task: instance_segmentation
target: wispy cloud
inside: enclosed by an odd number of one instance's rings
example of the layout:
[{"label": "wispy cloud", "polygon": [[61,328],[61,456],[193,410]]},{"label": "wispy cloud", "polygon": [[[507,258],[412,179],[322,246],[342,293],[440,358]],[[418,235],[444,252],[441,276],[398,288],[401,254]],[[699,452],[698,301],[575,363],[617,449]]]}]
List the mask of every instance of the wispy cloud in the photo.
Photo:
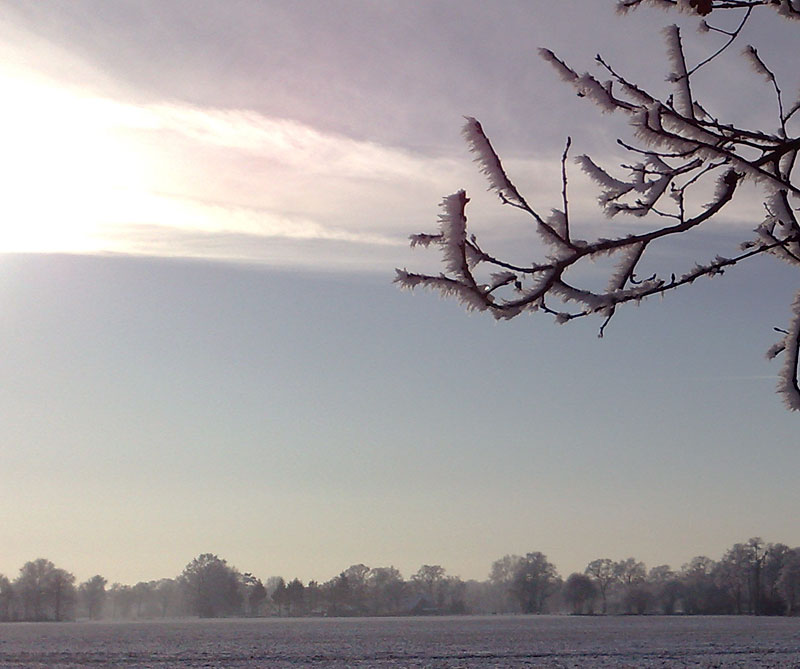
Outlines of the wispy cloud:
[{"label": "wispy cloud", "polygon": [[[398,149],[324,133],[289,119],[272,119],[247,110],[204,109],[177,104],[136,105],[105,98],[83,96],[69,89],[6,76],[2,86],[12,93],[1,133],[7,156],[1,175],[9,193],[1,205],[4,222],[0,236],[3,251],[140,252],[146,247],[161,246],[158,236],[171,241],[171,255],[196,254],[198,249],[182,249],[174,230],[201,234],[341,242],[378,246],[400,246],[403,239],[392,231],[402,199],[421,193],[435,206],[434,193],[449,171],[441,162]],[[154,238],[142,245],[143,230]],[[128,237],[133,225],[139,231],[135,238]],[[241,255],[252,256],[250,246]]]},{"label": "wispy cloud", "polygon": [[[441,197],[465,186],[474,196],[468,212],[478,233],[499,244],[525,235],[525,222],[485,193],[485,183],[465,151],[459,156],[431,155],[323,131],[289,118],[272,118],[248,109],[205,108],[176,102],[137,104],[116,98],[91,95],[28,75],[0,73],[7,96],[0,136],[7,157],[0,171],[7,194],[1,204],[0,251],[152,253],[154,248],[175,256],[242,258],[274,262],[275,255],[253,239],[332,242],[357,245],[364,256],[381,257],[382,267],[404,264],[407,254],[400,250],[408,234],[432,227]],[[531,156],[517,151],[505,166],[528,199],[544,211],[560,204],[558,156]],[[596,189],[573,167],[570,179],[573,220],[591,225],[604,220],[595,203]],[[331,260],[323,244],[290,253],[292,263],[328,265]],[[188,244],[193,234],[204,239],[214,235],[225,236],[225,244]],[[740,207],[741,222],[750,225],[758,217],[756,203],[752,208]],[[388,259],[369,250],[375,246],[397,249]]]},{"label": "wispy cloud", "polygon": [[[5,222],[0,230],[0,249],[13,252],[104,252],[235,258],[275,261],[275,255],[253,239],[311,241],[358,245],[364,257],[379,257],[386,268],[403,262],[407,235],[434,223],[441,196],[465,186],[481,193],[486,187],[464,150],[463,159],[429,155],[321,131],[290,119],[270,118],[250,110],[229,110],[172,103],[135,104],[107,97],[91,96],[46,82],[5,75],[2,84],[11,94],[1,135],[10,157],[1,174],[9,194],[0,205]],[[536,191],[557,190],[555,164],[545,160],[516,160],[511,164]],[[474,217],[490,221],[490,237],[520,224],[513,214],[506,224],[496,200],[488,194],[470,206]],[[299,248],[290,254],[295,263],[329,265],[331,260],[321,244],[304,250],[315,255],[301,260]],[[375,247],[395,248],[393,260],[368,250]],[[224,244],[207,243],[213,235],[224,236]],[[554,175],[550,185],[544,175]]]}]

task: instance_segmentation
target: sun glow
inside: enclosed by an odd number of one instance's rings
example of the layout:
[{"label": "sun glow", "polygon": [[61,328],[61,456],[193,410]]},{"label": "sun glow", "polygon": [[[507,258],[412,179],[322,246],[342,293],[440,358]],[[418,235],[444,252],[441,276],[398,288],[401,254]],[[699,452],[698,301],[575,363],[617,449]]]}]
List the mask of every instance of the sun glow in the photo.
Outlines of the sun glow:
[{"label": "sun glow", "polygon": [[[271,119],[250,111],[205,109],[163,102],[139,105],[91,95],[50,82],[0,71],[0,83],[9,100],[0,111],[0,140],[3,150],[0,172],[5,194],[0,204],[0,252],[27,252],[120,253],[217,257],[221,247],[211,236],[225,236],[226,252],[220,257],[258,260],[247,237],[334,241],[386,245],[401,244],[373,225],[382,218],[367,210],[383,211],[386,189],[398,178],[417,178],[418,162],[411,157],[377,145],[322,133],[289,119]],[[363,221],[345,213],[348,198],[359,202]]]},{"label": "sun glow", "polygon": [[124,220],[126,210],[142,190],[147,169],[146,162],[126,136],[126,130],[147,123],[146,115],[137,115],[135,108],[95,97],[84,97],[66,88],[59,88],[35,81],[3,76],[0,84],[6,93],[4,106],[0,112],[0,141],[3,147],[3,159],[0,163],[0,177],[4,186],[2,206],[4,214],[0,232],[0,250],[10,252],[91,252],[106,249],[101,233],[102,227]]}]

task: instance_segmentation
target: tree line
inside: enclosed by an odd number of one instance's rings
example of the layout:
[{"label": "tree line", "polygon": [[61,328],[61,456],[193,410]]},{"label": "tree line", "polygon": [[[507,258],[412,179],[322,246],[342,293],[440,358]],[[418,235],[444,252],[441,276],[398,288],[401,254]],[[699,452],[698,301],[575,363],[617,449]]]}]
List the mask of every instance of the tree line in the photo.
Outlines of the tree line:
[{"label": "tree line", "polygon": [[623,614],[695,614],[795,615],[800,609],[800,549],[766,542],[757,537],[731,547],[718,561],[699,555],[676,571],[666,564],[647,569],[644,563],[632,557],[615,561],[608,558],[593,559],[584,570],[562,578],[555,567],[542,552],[504,556],[493,563],[486,581],[466,580],[449,574],[441,565],[424,565],[406,580],[397,568],[353,564],[327,582],[288,580],[276,575],[263,581],[252,573],[240,571],[216,555],[207,552],[190,561],[179,576],[127,585],[109,582],[99,574],[77,585],[74,575],[42,558],[25,563],[14,581],[0,574],[0,621],[57,621],[81,619],[152,619],[172,617],[357,616],[518,613]]}]

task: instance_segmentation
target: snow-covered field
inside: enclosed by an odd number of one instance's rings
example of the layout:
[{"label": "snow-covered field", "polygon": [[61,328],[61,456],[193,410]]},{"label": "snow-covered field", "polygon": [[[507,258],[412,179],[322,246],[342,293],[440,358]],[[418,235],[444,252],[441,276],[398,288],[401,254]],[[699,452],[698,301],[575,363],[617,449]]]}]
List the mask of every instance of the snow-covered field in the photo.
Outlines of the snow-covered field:
[{"label": "snow-covered field", "polygon": [[288,619],[111,623],[0,624],[0,668],[145,667],[151,668],[228,667],[570,667],[800,667],[800,619],[739,617],[633,617],[497,616],[477,617],[377,619]]}]

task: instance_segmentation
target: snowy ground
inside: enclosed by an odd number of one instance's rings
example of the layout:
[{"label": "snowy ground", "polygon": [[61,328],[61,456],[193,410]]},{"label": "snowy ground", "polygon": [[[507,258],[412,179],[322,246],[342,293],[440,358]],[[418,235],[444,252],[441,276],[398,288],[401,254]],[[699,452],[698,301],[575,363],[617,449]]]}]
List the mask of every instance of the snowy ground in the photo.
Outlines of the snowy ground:
[{"label": "snowy ground", "polygon": [[737,617],[633,617],[500,616],[475,617],[378,619],[331,619],[184,621],[121,623],[0,624],[0,668],[146,667],[151,668],[226,667],[498,667],[800,667],[800,619]]}]

